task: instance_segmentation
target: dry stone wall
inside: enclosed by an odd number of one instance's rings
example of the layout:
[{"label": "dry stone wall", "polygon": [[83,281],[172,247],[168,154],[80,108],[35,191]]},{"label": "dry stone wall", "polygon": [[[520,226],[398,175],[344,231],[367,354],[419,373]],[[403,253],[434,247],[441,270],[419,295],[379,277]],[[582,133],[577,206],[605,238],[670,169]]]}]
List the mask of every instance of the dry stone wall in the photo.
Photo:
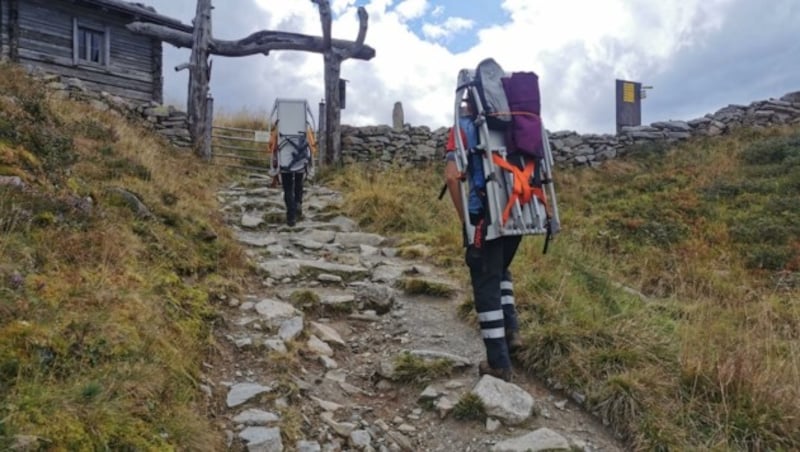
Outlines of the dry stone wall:
[{"label": "dry stone wall", "polygon": [[387,125],[358,127],[342,125],[342,141],[343,159],[345,164],[357,161],[376,161],[388,164],[395,162],[406,163],[410,165],[422,163],[442,158],[442,154],[447,136],[447,129],[443,128],[432,130],[426,126],[411,126],[406,124],[401,128],[395,128]]},{"label": "dry stone wall", "polygon": [[[716,136],[726,134],[740,127],[762,128],[788,124],[800,124],[800,91],[787,94],[780,98],[753,102],[748,105],[730,105],[703,117],[687,121],[672,120],[656,122],[646,126],[624,127],[619,134],[580,134],[574,131],[564,131],[550,132],[551,146],[556,165],[560,167],[585,166],[595,166],[604,161],[624,155],[640,145],[676,142],[699,136]],[[411,165],[441,159],[447,136],[447,128],[432,130],[425,126],[413,127],[407,124],[402,129],[386,125],[362,127],[342,126],[342,146],[345,163],[360,161],[398,162]]]},{"label": "dry stone wall", "polygon": [[[790,124],[800,124],[800,90],[775,99],[756,101],[748,105],[729,105],[703,117],[687,121],[676,120],[660,121],[645,126],[625,127],[617,134],[580,134],[574,131],[562,131],[550,132],[551,147],[556,165],[560,167],[595,166],[604,161],[627,154],[640,145],[678,142],[694,137],[724,135],[740,127],[761,128]],[[426,126],[400,125],[401,107],[395,107],[395,124],[357,127],[342,125],[342,145],[344,164],[367,161],[385,164],[417,165],[441,160],[447,137],[447,128],[430,129]],[[138,119],[165,137],[174,145],[181,147],[191,147],[187,114],[172,107],[154,103],[136,104],[108,93],[91,91],[85,87],[79,79],[62,77],[55,75],[42,76],[50,90],[59,95],[88,102],[96,108],[103,110],[111,109],[129,117]]]},{"label": "dry stone wall", "polygon": [[80,79],[63,77],[51,74],[39,75],[39,78],[46,83],[47,88],[57,96],[87,102],[95,108],[102,111],[112,110],[124,116],[138,120],[162,135],[172,144],[179,147],[191,147],[191,141],[188,129],[188,117],[186,113],[178,110],[171,106],[164,106],[152,101],[147,103],[135,103],[117,96],[104,92],[99,92],[88,89]]}]

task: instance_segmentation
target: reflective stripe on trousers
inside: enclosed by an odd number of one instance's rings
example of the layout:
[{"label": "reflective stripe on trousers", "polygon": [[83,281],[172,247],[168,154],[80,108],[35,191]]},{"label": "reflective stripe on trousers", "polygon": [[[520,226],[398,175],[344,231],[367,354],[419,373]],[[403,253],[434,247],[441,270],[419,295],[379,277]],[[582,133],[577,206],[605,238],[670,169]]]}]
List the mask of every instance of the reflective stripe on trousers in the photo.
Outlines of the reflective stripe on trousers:
[{"label": "reflective stripe on trousers", "polygon": [[[516,315],[513,303],[503,304],[501,284],[509,291],[510,277],[507,268],[511,261],[521,238],[522,237],[503,237],[485,242],[481,255],[480,261],[468,261],[476,310],[478,314],[482,337],[487,351],[487,359],[490,367],[497,369],[510,368],[511,364],[506,339],[506,329],[516,329],[517,324]],[[506,302],[513,300],[513,292],[510,292],[512,298],[506,298]]]}]

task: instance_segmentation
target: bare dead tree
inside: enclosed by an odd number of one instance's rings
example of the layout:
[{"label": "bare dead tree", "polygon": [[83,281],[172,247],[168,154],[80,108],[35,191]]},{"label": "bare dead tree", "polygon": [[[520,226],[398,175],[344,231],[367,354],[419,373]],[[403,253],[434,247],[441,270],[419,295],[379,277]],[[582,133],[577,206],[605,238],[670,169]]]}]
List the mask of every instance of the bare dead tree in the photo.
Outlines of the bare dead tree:
[{"label": "bare dead tree", "polygon": [[341,121],[340,84],[341,64],[343,60],[354,57],[363,50],[367,30],[368,14],[363,7],[358,7],[359,31],[354,45],[348,48],[334,47],[331,35],[331,27],[332,17],[328,0],[311,0],[318,6],[323,36],[324,79],[325,85],[325,131],[322,143],[323,156],[322,160],[326,164],[341,164],[342,160],[341,151]]}]

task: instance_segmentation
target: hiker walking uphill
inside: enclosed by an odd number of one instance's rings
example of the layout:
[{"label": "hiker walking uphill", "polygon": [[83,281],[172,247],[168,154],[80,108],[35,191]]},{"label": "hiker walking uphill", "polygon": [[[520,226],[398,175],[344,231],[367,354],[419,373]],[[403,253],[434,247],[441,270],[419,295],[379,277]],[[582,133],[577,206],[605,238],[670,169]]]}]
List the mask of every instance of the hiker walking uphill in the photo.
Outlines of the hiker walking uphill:
[{"label": "hiker walking uphill", "polygon": [[[510,353],[521,346],[510,271],[509,268],[522,237],[508,236],[481,243],[482,237],[475,243],[467,244],[466,263],[469,268],[475,305],[488,358],[479,364],[479,371],[482,375],[487,373],[507,381],[511,378]],[[468,157],[469,178],[470,182],[466,220],[473,225],[478,225],[485,221],[484,214],[485,195],[483,170],[478,153],[471,153]],[[456,163],[456,148],[455,129],[451,129],[446,147],[446,157],[445,174],[446,182],[461,222],[465,222],[464,208],[462,204],[459,183],[463,176]],[[461,108],[460,126],[462,142],[470,149],[476,148],[478,143],[477,131],[473,123],[473,113],[466,102]]]},{"label": "hiker walking uphill", "polygon": [[277,99],[272,114],[269,148],[272,154],[271,165],[271,173],[274,178],[280,173],[280,182],[283,188],[286,211],[286,224],[293,227],[302,216],[303,192],[304,180],[313,164],[313,151],[316,145],[313,129],[308,119],[311,115],[305,100],[287,99]]},{"label": "hiker walking uphill", "polygon": [[[545,252],[552,234],[558,231],[558,217],[551,175],[552,159],[546,135],[539,116],[538,78],[532,73],[517,73],[507,76],[493,59],[481,61],[476,71],[466,70],[460,71],[456,96],[456,121],[450,131],[446,148],[445,181],[463,228],[467,264],[470,274],[474,300],[487,357],[479,366],[480,375],[489,374],[507,381],[511,379],[511,354],[521,346],[510,268],[523,235],[545,235]],[[550,206],[544,188],[549,188]]]}]

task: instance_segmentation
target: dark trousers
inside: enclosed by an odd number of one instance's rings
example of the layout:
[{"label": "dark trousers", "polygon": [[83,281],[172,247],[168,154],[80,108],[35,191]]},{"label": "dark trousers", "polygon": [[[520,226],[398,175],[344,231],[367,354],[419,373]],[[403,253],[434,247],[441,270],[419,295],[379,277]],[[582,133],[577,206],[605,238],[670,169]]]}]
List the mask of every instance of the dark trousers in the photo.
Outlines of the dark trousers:
[{"label": "dark trousers", "polygon": [[519,330],[514,300],[511,275],[508,269],[513,259],[521,240],[521,236],[506,236],[485,242],[482,250],[478,255],[468,247],[467,252],[467,264],[470,270],[475,305],[490,367],[497,369],[511,367],[509,352],[505,333]]},{"label": "dark trousers", "polygon": [[298,212],[301,212],[303,199],[303,190],[304,172],[281,172],[281,181],[284,192],[284,199],[287,211],[287,224],[294,225],[297,220]]}]

